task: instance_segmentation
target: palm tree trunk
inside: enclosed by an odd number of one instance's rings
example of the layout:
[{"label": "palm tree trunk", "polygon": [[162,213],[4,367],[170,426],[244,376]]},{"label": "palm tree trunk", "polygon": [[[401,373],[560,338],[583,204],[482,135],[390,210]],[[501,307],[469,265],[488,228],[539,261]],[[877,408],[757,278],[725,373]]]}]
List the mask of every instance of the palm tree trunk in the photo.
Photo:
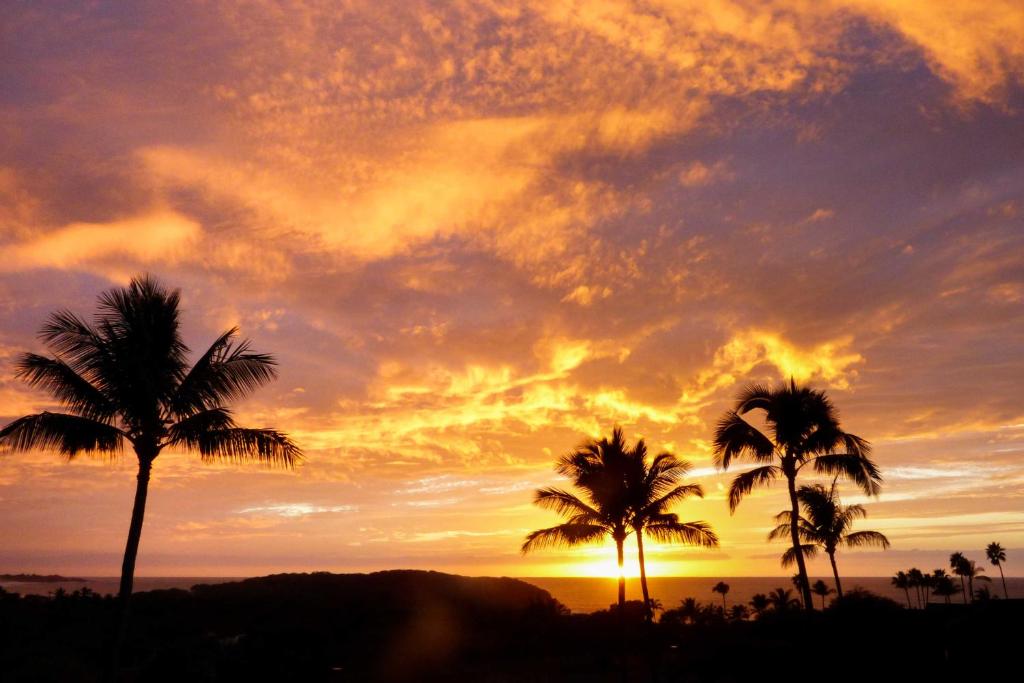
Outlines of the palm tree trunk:
[{"label": "palm tree trunk", "polygon": [[1005,581],[1005,577],[1002,568],[1001,563],[997,563],[997,566],[1000,572],[1001,579],[1004,590],[1004,598],[1008,600],[1008,594],[1007,587]]},{"label": "palm tree trunk", "polygon": [[649,622],[653,620],[653,614],[647,581],[645,566],[645,560],[642,537],[642,529],[636,528],[636,535],[638,554],[640,579],[646,618]]},{"label": "palm tree trunk", "polygon": [[968,587],[970,598],[970,602],[973,603],[974,601],[973,580],[973,576],[968,576]]},{"label": "palm tree trunk", "polygon": [[830,552],[829,557],[834,576],[835,583],[836,587],[837,597],[840,601],[843,597],[843,593],[834,552]]},{"label": "palm tree trunk", "polygon": [[910,588],[906,587],[904,588],[908,604],[908,609],[912,609],[912,605],[909,592],[909,589]]},{"label": "palm tree trunk", "polygon": [[624,538],[616,538],[617,557],[618,569],[618,609],[620,616],[624,616],[625,604],[625,587],[624,564]]},{"label": "palm tree trunk", "polygon": [[128,537],[123,560],[118,599],[118,605],[112,652],[112,678],[116,678],[119,670],[121,649],[125,638],[133,588],[135,566],[142,529],[152,464],[152,458],[140,455],[136,489]]},{"label": "palm tree trunk", "polygon": [[799,536],[799,504],[796,492],[795,481],[795,475],[787,475],[788,488],[791,504],[791,538],[797,562],[800,581],[800,587],[804,609],[813,612],[813,605],[805,562],[802,551]]},{"label": "palm tree trunk", "polygon": [[962,586],[962,591],[963,603],[966,604],[968,600],[967,589],[965,582],[965,578],[962,574],[960,577]]}]

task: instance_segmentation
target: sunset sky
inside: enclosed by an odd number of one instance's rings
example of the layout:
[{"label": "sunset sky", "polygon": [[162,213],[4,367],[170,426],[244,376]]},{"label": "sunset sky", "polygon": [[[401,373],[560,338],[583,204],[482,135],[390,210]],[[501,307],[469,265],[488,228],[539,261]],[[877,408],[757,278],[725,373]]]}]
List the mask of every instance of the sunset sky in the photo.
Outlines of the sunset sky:
[{"label": "sunset sky", "polygon": [[[185,339],[196,353],[232,324],[280,361],[280,379],[237,407],[240,423],[287,430],[308,456],[295,472],[199,464],[197,457],[165,452],[155,463],[138,575],[248,575],[278,571],[425,568],[479,575],[608,575],[615,559],[612,546],[518,554],[524,534],[559,519],[530,505],[533,488],[566,484],[551,470],[554,458],[614,425],[691,461],[707,497],[678,507],[682,519],[710,521],[723,540],[719,551],[656,546],[648,553],[654,575],[776,575],[782,546],[764,541],[785,489],[759,490],[730,517],[724,493],[732,474],[714,471],[709,444],[714,423],[745,382],[795,379],[830,391],[847,429],[872,441],[886,480],[881,498],[866,501],[847,485],[844,500],[866,502],[871,517],[858,527],[887,533],[893,549],[841,554],[841,569],[848,575],[889,574],[900,568],[945,566],[953,549],[981,561],[985,544],[999,540],[1008,550],[1007,574],[1024,575],[1024,7],[1019,0],[918,2],[914,0],[604,0],[263,2],[11,2],[0,17],[0,423],[55,405],[12,377],[18,352],[43,350],[34,333],[60,307],[91,316],[97,294],[145,271],[182,291]],[[0,455],[0,570],[112,575],[119,570],[134,489],[135,459],[63,461],[54,453]]]}]

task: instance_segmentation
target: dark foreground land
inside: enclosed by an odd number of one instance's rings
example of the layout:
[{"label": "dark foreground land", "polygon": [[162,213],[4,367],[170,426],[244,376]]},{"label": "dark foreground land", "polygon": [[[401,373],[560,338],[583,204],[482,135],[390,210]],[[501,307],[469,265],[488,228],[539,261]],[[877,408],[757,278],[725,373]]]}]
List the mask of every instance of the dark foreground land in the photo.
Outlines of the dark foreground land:
[{"label": "dark foreground land", "polygon": [[[277,575],[231,583],[136,594],[121,681],[753,681],[923,681],[1016,679],[1024,605],[1019,601],[991,601],[968,606],[933,606],[926,610],[906,610],[890,600],[856,594],[820,613],[767,613],[753,621],[731,622],[706,614],[695,623],[645,624],[634,602],[623,621],[611,612],[571,616],[547,592],[515,579],[469,578],[431,572],[393,571],[364,575],[302,574]],[[116,603],[85,590],[53,597],[0,595],[0,681],[98,681]]]}]

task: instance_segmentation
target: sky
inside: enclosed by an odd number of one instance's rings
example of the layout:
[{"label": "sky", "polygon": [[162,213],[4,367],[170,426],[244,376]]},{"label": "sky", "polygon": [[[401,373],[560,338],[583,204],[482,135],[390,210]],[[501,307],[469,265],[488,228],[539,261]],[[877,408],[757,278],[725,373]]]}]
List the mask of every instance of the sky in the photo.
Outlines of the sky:
[{"label": "sky", "polygon": [[[707,496],[677,506],[681,519],[710,521],[723,541],[718,551],[656,545],[647,552],[653,575],[787,575],[766,535],[786,496],[781,487],[757,491],[730,516],[725,495],[733,472],[716,472],[709,447],[714,424],[747,382],[794,379],[829,392],[847,430],[871,441],[886,484],[877,500],[842,486],[844,501],[864,503],[870,516],[857,527],[887,533],[892,549],[839,553],[840,570],[849,575],[887,575],[908,566],[944,567],[955,549],[982,563],[988,541],[1008,547],[1007,574],[1024,575],[1024,407],[1024,8],[1018,0],[916,2],[912,0],[535,0],[262,2],[10,2],[0,18],[0,422],[56,406],[12,376],[19,352],[44,350],[35,334],[50,313],[65,308],[90,316],[98,293],[145,272],[182,291],[183,336],[196,355],[231,325],[280,362],[280,378],[235,408],[240,423],[286,430],[306,453],[294,472],[200,463],[193,454],[166,452],[156,460],[137,574],[237,576],[289,571],[421,568],[477,575],[611,575],[615,556],[611,545],[520,555],[522,536],[559,518],[530,504],[535,487],[567,484],[551,468],[556,457],[615,426],[690,461]],[[42,452],[0,455],[0,570],[116,575],[134,493],[134,458],[74,460]]]}]

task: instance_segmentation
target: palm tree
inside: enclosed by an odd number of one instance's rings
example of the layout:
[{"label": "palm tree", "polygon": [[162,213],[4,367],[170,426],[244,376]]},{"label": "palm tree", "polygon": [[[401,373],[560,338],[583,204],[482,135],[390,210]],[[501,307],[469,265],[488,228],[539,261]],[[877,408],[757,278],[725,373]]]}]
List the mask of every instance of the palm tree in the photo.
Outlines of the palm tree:
[{"label": "palm tree", "polygon": [[609,535],[616,545],[618,569],[618,605],[620,616],[625,612],[624,542],[630,532],[630,517],[625,483],[627,470],[630,465],[628,452],[621,429],[615,428],[611,439],[592,440],[585,442],[572,452],[558,459],[555,469],[560,474],[570,479],[574,486],[581,491],[582,497],[559,488],[549,487],[538,489],[534,495],[534,503],[541,507],[553,510],[568,520],[564,524],[534,531],[527,535],[521,549],[523,553],[550,546],[575,546],[600,541]]},{"label": "palm tree", "polygon": [[923,607],[921,593],[921,588],[923,584],[923,575],[922,571],[915,567],[908,570],[907,573],[910,586],[915,589],[916,601],[919,609]]},{"label": "palm tree", "polygon": [[783,612],[792,609],[799,609],[801,605],[799,599],[793,597],[791,590],[780,587],[771,592],[767,597],[769,603],[775,611]]},{"label": "palm tree", "polygon": [[[798,535],[803,542],[800,547],[804,556],[812,554],[805,544],[821,547],[829,557],[834,576],[837,595],[841,600],[843,593],[835,556],[839,546],[858,547],[873,545],[888,548],[890,544],[884,535],[875,531],[862,531],[854,532],[850,530],[855,519],[867,517],[867,511],[860,505],[843,506],[836,494],[836,483],[834,480],[830,489],[818,484],[801,486],[797,494],[805,516],[797,520]],[[790,510],[783,510],[776,518],[778,525],[769,535],[769,540],[786,539],[792,527]],[[783,557],[783,566],[791,564],[795,555],[791,547]]]},{"label": "palm tree", "polygon": [[748,609],[744,604],[733,604],[728,611],[728,618],[733,621],[743,621],[749,618],[750,613]]},{"label": "palm tree", "polygon": [[723,613],[726,608],[726,596],[730,589],[729,585],[721,581],[720,581],[712,588],[712,592],[719,593],[722,597],[723,609]]},{"label": "palm tree", "polygon": [[272,429],[250,429],[237,426],[226,404],[240,399],[277,376],[273,357],[251,351],[249,341],[236,341],[237,329],[228,330],[189,368],[187,358],[189,350],[179,334],[179,291],[168,291],[155,280],[145,276],[133,279],[127,287],[113,289],[99,296],[99,310],[91,324],[68,311],[54,313],[39,334],[53,356],[25,353],[18,362],[17,373],[22,380],[51,394],[66,412],[43,412],[21,417],[0,430],[0,444],[11,450],[55,449],[70,461],[81,454],[115,456],[130,444],[138,460],[137,484],[119,585],[119,620],[114,648],[115,665],[126,622],[153,461],[166,449],[196,451],[203,461],[254,462],[291,468],[301,457],[300,449],[284,434]]},{"label": "palm tree", "polygon": [[822,610],[825,610],[825,598],[830,594],[835,592],[832,588],[827,585],[824,581],[819,579],[811,587],[812,593],[821,597],[822,603]]},{"label": "palm tree", "polygon": [[990,562],[999,569],[1002,584],[1004,591],[1004,598],[1008,599],[1008,593],[1005,581],[1005,577],[1002,567],[1002,563],[1006,561],[1006,553],[1004,548],[997,542],[993,542],[988,545],[986,549],[986,555]]},{"label": "palm tree", "polygon": [[975,592],[973,585],[975,580],[990,582],[991,578],[982,575],[986,570],[982,567],[977,565],[974,560],[965,560],[961,568],[962,576],[967,579],[968,587],[971,597],[972,602],[975,598]]},{"label": "palm tree", "polygon": [[966,567],[967,559],[961,552],[955,552],[950,555],[950,567],[954,574],[960,577],[964,605],[968,600],[968,595],[964,572]]},{"label": "palm tree", "polygon": [[951,603],[950,597],[955,594],[957,590],[951,578],[944,569],[935,569],[932,574],[930,583],[933,588],[933,594],[944,598],[946,605]]},{"label": "palm tree", "polygon": [[753,595],[749,603],[750,606],[754,613],[759,616],[767,610],[771,604],[769,601],[768,596],[762,593],[758,593]]},{"label": "palm tree", "polygon": [[[729,495],[730,510],[734,512],[745,495],[758,485],[768,485],[780,476],[786,479],[790,502],[790,538],[801,581],[801,591],[806,609],[814,610],[804,558],[799,549],[801,545],[798,524],[800,508],[797,492],[797,476],[809,464],[817,473],[848,477],[870,495],[875,495],[880,491],[881,476],[877,467],[869,457],[870,447],[866,441],[841,429],[837,412],[824,392],[798,386],[792,381],[776,390],[754,384],[740,394],[733,410],[728,411],[718,423],[714,440],[714,453],[717,466],[726,471],[734,459],[746,457],[760,465],[736,476],[732,482]],[[744,419],[742,415],[762,409],[771,438]]]},{"label": "palm tree", "polygon": [[908,608],[912,608],[909,591],[910,585],[910,581],[906,572],[900,570],[891,579],[891,584],[895,587],[904,590],[908,604]]},{"label": "palm tree", "polygon": [[691,496],[703,497],[703,490],[699,484],[681,484],[681,480],[691,469],[691,464],[668,453],[661,453],[649,462],[646,444],[641,438],[631,450],[626,448],[621,428],[614,428],[612,441],[621,445],[628,463],[626,471],[626,482],[628,505],[628,525],[636,534],[641,587],[648,620],[653,619],[646,572],[644,549],[644,533],[661,542],[675,541],[703,547],[718,547],[718,538],[708,523],[702,521],[680,522],[676,514],[669,512],[670,506]]}]

